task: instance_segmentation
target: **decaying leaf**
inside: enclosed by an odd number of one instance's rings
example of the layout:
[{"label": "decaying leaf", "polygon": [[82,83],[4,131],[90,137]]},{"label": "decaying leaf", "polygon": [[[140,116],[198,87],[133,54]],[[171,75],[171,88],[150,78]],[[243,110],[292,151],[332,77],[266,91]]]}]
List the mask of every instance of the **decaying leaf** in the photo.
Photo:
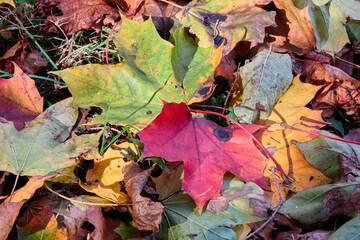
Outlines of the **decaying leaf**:
[{"label": "decaying leaf", "polygon": [[8,197],[4,201],[0,206],[0,215],[2,216],[0,220],[0,239],[7,239],[7,237],[10,232],[18,214],[21,208],[26,201],[32,197],[35,192],[38,188],[42,187],[45,181],[51,178],[57,177],[59,175],[53,175],[44,177],[39,176],[35,176],[30,179],[25,186],[19,189],[13,193],[13,195]]},{"label": "decaying leaf", "polygon": [[286,54],[281,54],[275,53],[270,50],[264,50],[257,54],[251,63],[249,63],[242,67],[240,75],[240,79],[242,82],[242,86],[244,90],[242,98],[242,103],[236,106],[235,107],[235,113],[241,122],[248,123],[252,123],[258,119],[267,117],[276,101],[284,94],[290,85],[293,77],[292,72],[292,66],[290,56]]},{"label": "decaying leaf", "polygon": [[208,1],[204,3],[197,1],[192,1],[182,10],[176,16],[179,21],[183,26],[190,27],[190,31],[199,38],[199,46],[203,47],[207,47],[211,46],[214,38],[215,44],[221,44],[224,40],[225,44],[223,51],[225,54],[229,53],[239,41],[244,40],[255,42],[262,43],[265,36],[265,27],[275,25],[275,12],[267,12],[257,6],[269,4],[272,1],[266,0],[252,0],[246,1],[224,0],[222,1]]},{"label": "decaying leaf", "polygon": [[66,0],[42,0],[37,2],[37,4],[43,7],[48,8],[52,8],[55,6],[62,11],[63,15],[59,16],[54,16],[52,15],[48,16],[45,23],[49,32],[61,32],[60,29],[62,29],[67,35],[71,35],[78,31],[82,29],[94,29],[100,31],[104,25],[110,24],[114,24],[115,20],[119,18],[119,14],[117,9],[109,5],[107,1],[99,0],[80,0],[76,1]]},{"label": "decaying leaf", "polygon": [[[192,119],[190,111],[185,104],[168,103],[164,102],[164,106],[162,111],[158,117],[147,127],[138,134],[145,147],[142,159],[147,157],[156,156],[161,157],[171,162],[178,161],[184,161],[185,176],[183,182],[183,187],[196,202],[200,210],[209,199],[220,196],[219,192],[221,188],[224,172],[229,171],[246,181],[252,181],[264,188],[268,188],[262,176],[266,159],[255,146],[250,136],[238,127],[234,126],[223,128],[208,120],[201,118]],[[258,130],[261,126],[253,125],[243,125],[248,131],[253,133]]]},{"label": "decaying leaf", "polygon": [[33,119],[42,112],[43,108],[43,99],[40,95],[35,85],[35,82],[29,77],[14,63],[14,67],[15,71],[13,77],[9,79],[0,78],[0,117],[3,117],[8,120],[13,122],[16,129],[19,130],[23,129],[26,121],[29,121]]},{"label": "decaying leaf", "polygon": [[[174,36],[175,46],[160,37],[150,19],[142,23],[123,18],[119,32],[113,37],[121,56],[126,60],[118,65],[102,65],[92,64],[56,72],[67,84],[74,97],[74,104],[81,107],[98,106],[107,112],[94,119],[92,123],[103,123],[107,120],[113,123],[129,124],[144,128],[161,110],[161,100],[180,102],[190,102],[195,94],[212,75],[221,58],[221,50],[211,48],[205,49],[199,47],[179,29]],[[178,61],[183,59],[179,53],[185,53],[187,62]],[[192,49],[182,49],[182,44],[187,44]]]},{"label": "decaying leaf", "polygon": [[[45,116],[37,118],[27,123],[27,125],[22,131],[17,131],[11,122],[0,122],[0,141],[1,145],[0,154],[0,170],[4,171],[8,171],[16,175],[25,176],[45,175],[66,168],[76,165],[75,157],[80,154],[95,159],[99,157],[97,148],[98,144],[99,134],[94,134],[82,135],[63,142],[64,139],[59,140],[59,138],[69,127],[58,118],[49,118]],[[71,119],[74,118],[73,111],[64,111],[62,117]],[[69,98],[56,104],[58,106],[63,104],[68,105]]]},{"label": "decaying leaf", "polygon": [[159,227],[161,220],[161,215],[163,211],[163,207],[161,203],[152,201],[150,198],[144,197],[140,195],[143,190],[152,171],[155,165],[148,169],[143,171],[141,167],[135,162],[131,162],[131,163],[123,168],[124,178],[127,193],[131,198],[133,205],[132,204],[133,214],[133,218],[138,230],[143,231],[149,231],[153,233],[159,232]]}]

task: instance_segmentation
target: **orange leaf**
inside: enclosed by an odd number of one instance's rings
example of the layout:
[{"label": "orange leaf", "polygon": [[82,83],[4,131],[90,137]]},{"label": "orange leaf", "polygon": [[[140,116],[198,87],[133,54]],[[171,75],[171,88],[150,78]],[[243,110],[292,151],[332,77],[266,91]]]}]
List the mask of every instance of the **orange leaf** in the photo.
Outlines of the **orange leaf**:
[{"label": "orange leaf", "polygon": [[0,117],[3,117],[10,121],[13,121],[15,126],[17,130],[21,130],[24,126],[24,121],[29,121],[33,119],[42,112],[43,108],[43,99],[35,86],[35,82],[29,77],[14,63],[15,72],[13,77],[9,79],[0,78]]}]

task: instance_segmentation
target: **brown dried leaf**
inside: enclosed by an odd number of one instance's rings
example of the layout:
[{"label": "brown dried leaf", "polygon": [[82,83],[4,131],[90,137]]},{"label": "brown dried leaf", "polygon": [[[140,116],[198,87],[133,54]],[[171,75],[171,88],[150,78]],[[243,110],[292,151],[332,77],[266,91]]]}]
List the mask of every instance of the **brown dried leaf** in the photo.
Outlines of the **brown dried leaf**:
[{"label": "brown dried leaf", "polygon": [[25,49],[27,45],[26,39],[18,42],[8,50],[5,53],[0,59],[0,69],[6,72],[10,73],[14,73],[14,66],[12,62],[14,62],[23,69],[24,60],[25,56]]},{"label": "brown dried leaf", "polygon": [[318,93],[312,103],[313,109],[318,110],[323,110],[322,117],[330,117],[333,113],[336,108],[341,107],[350,110],[346,113],[349,115],[358,114],[358,106],[360,103],[360,96],[359,92],[360,86],[360,82],[353,78],[348,75],[340,69],[335,67],[328,64],[317,63],[308,68],[307,76],[306,81],[315,85],[325,85]]},{"label": "brown dried leaf", "polygon": [[163,205],[159,202],[155,202],[148,198],[144,197],[140,195],[154,167],[154,166],[148,169],[143,171],[139,165],[132,161],[129,165],[124,166],[123,171],[124,175],[124,179],[126,187],[126,191],[131,198],[133,203],[133,218],[136,224],[138,230],[143,231],[150,231],[154,233],[159,231],[159,226],[161,221],[161,217],[163,210]]},{"label": "brown dried leaf", "polygon": [[62,16],[55,16],[49,15],[45,21],[47,32],[59,32],[59,28],[63,29],[63,30],[68,36],[82,29],[95,29],[96,31],[100,31],[104,25],[110,24],[114,24],[115,20],[119,18],[119,14],[116,8],[111,6],[102,0],[80,0],[76,1],[68,0],[40,0],[36,3],[39,5],[46,8],[51,8],[55,6],[61,10],[63,14]]}]

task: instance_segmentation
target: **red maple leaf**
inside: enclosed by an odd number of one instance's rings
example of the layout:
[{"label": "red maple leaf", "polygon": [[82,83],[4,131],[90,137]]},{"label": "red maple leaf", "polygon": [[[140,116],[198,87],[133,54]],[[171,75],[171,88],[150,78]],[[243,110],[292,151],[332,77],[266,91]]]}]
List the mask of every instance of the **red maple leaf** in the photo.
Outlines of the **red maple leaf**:
[{"label": "red maple leaf", "polygon": [[[161,112],[154,121],[138,134],[145,147],[144,152],[141,158],[156,156],[161,157],[171,162],[178,161],[184,161],[184,171],[183,188],[194,199],[200,210],[208,200],[219,196],[223,181],[223,176],[227,170],[245,181],[255,182],[263,188],[269,189],[263,177],[263,170],[267,161],[265,157],[254,144],[252,138],[241,129],[234,125],[224,128],[211,121],[201,118],[192,118],[190,111],[185,103],[168,103],[164,102],[164,106]],[[252,133],[258,130],[262,126],[252,125],[243,125],[248,131]]]}]

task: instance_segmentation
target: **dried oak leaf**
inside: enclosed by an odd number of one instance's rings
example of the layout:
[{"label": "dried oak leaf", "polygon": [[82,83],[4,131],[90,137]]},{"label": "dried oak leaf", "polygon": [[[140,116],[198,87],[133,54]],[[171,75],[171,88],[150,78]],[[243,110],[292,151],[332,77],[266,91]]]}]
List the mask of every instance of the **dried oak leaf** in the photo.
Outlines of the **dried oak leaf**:
[{"label": "dried oak leaf", "polygon": [[323,110],[322,117],[330,117],[333,113],[336,108],[341,107],[348,110],[347,114],[349,115],[358,114],[358,107],[360,103],[360,96],[359,92],[360,86],[360,82],[353,78],[348,75],[340,69],[330,65],[326,64],[319,63],[314,65],[310,68],[308,68],[308,74],[305,82],[311,83],[315,85],[325,85],[318,93],[312,103],[313,109],[318,110]]},{"label": "dried oak leaf", "polygon": [[154,233],[159,231],[159,226],[161,221],[161,217],[163,210],[163,205],[159,202],[155,202],[148,198],[144,197],[140,195],[142,191],[146,185],[148,179],[155,165],[148,169],[143,171],[141,167],[135,162],[131,162],[130,164],[123,167],[124,178],[126,190],[129,196],[131,197],[133,205],[133,218],[139,231],[150,231]]},{"label": "dried oak leaf", "polygon": [[104,25],[110,24],[114,24],[115,20],[119,18],[119,14],[117,8],[111,6],[103,0],[80,0],[76,1],[68,0],[41,0],[36,3],[45,8],[52,8],[55,6],[62,11],[63,15],[59,16],[54,16],[49,14],[45,22],[46,28],[48,32],[59,32],[60,28],[68,35],[71,35],[78,31],[82,29],[95,29],[96,31],[100,31]]},{"label": "dried oak leaf", "polygon": [[[193,119],[190,112],[185,103],[176,104],[164,102],[164,106],[161,112],[154,121],[138,134],[145,147],[142,158],[154,156],[162,157],[168,161],[172,162],[177,161],[184,161],[184,169],[185,175],[183,181],[183,189],[187,191],[195,201],[200,210],[208,200],[220,196],[219,192],[222,186],[224,173],[229,171],[246,181],[251,181],[256,183],[262,187],[268,189],[267,185],[263,178],[263,170],[267,160],[255,146],[250,136],[238,127],[233,125],[225,128],[219,126],[213,122],[202,118]],[[250,125],[243,125],[248,131],[252,133],[258,130],[260,126],[252,124]]]},{"label": "dried oak leaf", "polygon": [[8,120],[13,122],[16,129],[19,130],[23,129],[25,125],[25,121],[29,121],[33,119],[42,112],[43,104],[43,99],[35,86],[35,82],[22,71],[19,66],[14,63],[15,72],[13,77],[9,79],[0,78],[0,117],[3,117]]}]

